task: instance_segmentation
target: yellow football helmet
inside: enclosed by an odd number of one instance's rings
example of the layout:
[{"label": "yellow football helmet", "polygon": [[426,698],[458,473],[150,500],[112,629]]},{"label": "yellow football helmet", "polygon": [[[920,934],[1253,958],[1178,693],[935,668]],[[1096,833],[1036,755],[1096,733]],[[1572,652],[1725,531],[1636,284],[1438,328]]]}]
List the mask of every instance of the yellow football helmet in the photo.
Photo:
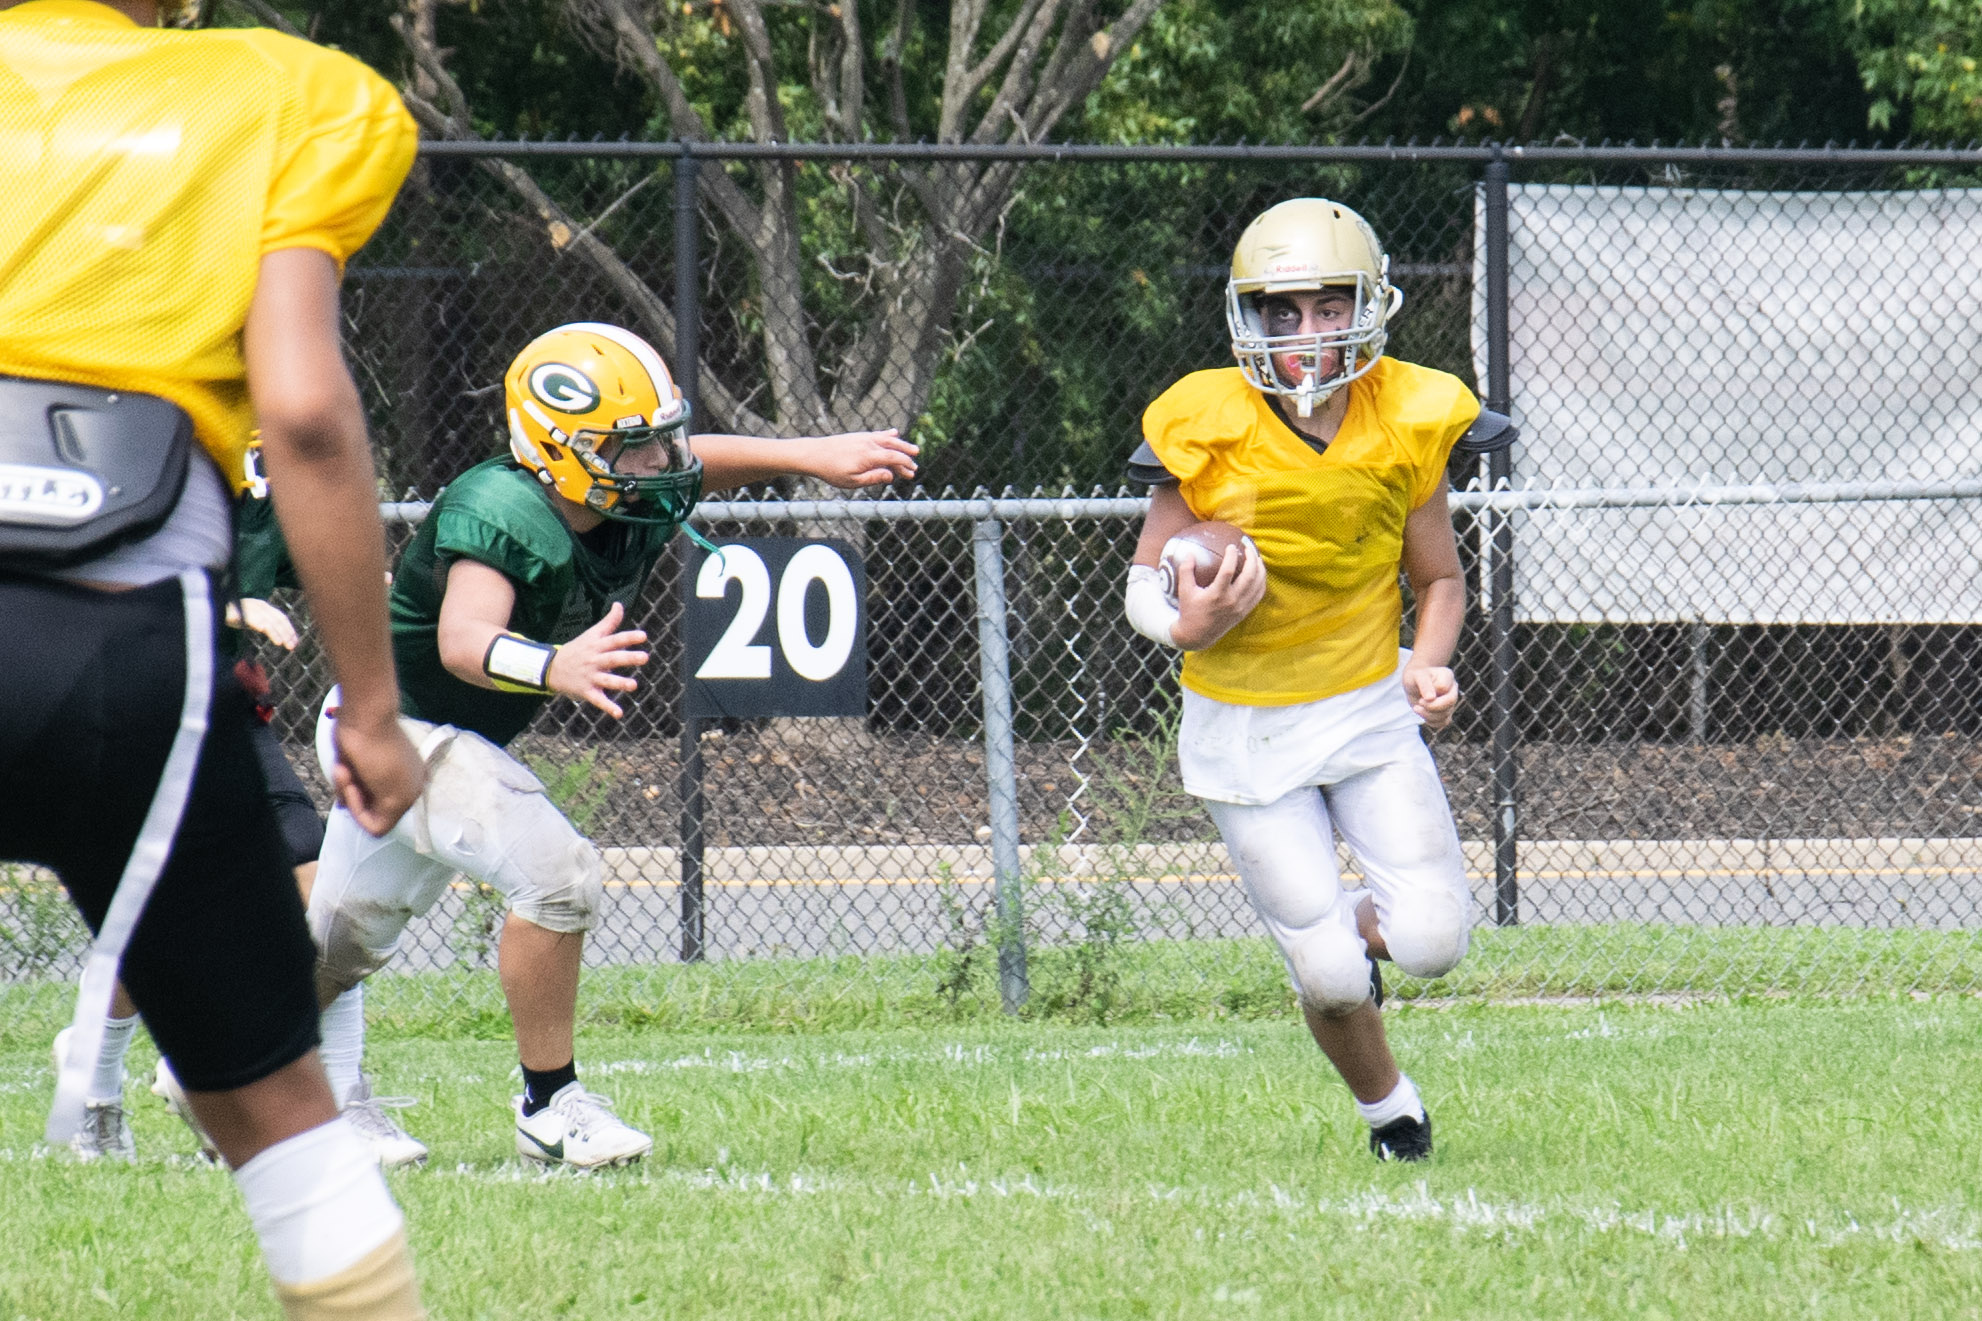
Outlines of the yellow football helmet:
[{"label": "yellow football helmet", "polygon": [[[599,323],[573,323],[551,330],[531,342],[513,361],[505,376],[505,399],[512,456],[558,494],[610,518],[632,522],[680,524],[701,495],[702,467],[687,442],[689,410],[658,353],[645,340],[621,328]],[[599,450],[609,442],[617,447],[605,455]]]},{"label": "yellow football helmet", "polygon": [[[1387,339],[1387,323],[1402,307],[1403,293],[1388,282],[1388,259],[1369,224],[1352,209],[1324,198],[1301,198],[1282,202],[1262,213],[1244,231],[1234,251],[1227,288],[1227,317],[1232,351],[1250,385],[1264,392],[1296,400],[1302,417],[1344,385],[1366,373],[1382,355]],[[1326,286],[1353,290],[1354,308],[1347,329],[1317,334],[1267,335],[1260,313],[1260,299],[1269,294],[1318,290]],[[1291,386],[1283,382],[1273,364],[1275,354],[1298,353],[1317,362],[1327,349],[1340,349],[1340,369],[1324,379],[1310,373]]]}]

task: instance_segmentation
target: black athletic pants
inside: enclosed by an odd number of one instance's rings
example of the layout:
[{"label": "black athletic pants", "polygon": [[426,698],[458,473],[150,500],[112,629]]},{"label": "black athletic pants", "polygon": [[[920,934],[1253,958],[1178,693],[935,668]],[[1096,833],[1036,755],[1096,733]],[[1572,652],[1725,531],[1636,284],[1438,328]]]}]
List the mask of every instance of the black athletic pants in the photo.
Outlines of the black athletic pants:
[{"label": "black athletic pants", "polygon": [[[37,863],[56,872],[93,931],[99,928],[144,820],[179,724],[184,689],[186,645],[182,589],[176,579],[129,592],[107,593],[34,579],[0,577],[0,859]],[[257,717],[228,667],[216,665],[206,734],[186,808],[167,863],[124,956],[120,974],[159,1046],[188,1090],[229,1090],[264,1078],[313,1048],[319,1036],[313,981],[314,950],[253,740]]]}]

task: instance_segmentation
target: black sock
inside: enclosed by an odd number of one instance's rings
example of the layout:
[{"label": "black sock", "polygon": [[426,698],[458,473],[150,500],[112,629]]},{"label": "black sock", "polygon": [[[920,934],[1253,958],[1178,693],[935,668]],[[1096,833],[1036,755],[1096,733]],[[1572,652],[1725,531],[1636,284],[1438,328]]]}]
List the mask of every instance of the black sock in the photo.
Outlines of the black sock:
[{"label": "black sock", "polygon": [[526,1066],[522,1067],[525,1089],[522,1109],[525,1116],[531,1116],[546,1108],[555,1094],[565,1086],[576,1081],[575,1060],[557,1069],[546,1071],[533,1070]]}]

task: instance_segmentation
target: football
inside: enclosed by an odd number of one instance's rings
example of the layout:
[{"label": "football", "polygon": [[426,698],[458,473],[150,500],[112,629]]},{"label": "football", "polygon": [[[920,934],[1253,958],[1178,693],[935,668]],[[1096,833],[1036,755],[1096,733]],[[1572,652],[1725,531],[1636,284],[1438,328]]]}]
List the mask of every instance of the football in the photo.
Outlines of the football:
[{"label": "football", "polygon": [[1199,587],[1209,586],[1214,579],[1229,547],[1236,545],[1251,545],[1250,539],[1241,529],[1230,523],[1212,520],[1195,523],[1185,528],[1166,541],[1160,555],[1165,595],[1174,601],[1176,597],[1176,576],[1184,566],[1189,566]]}]

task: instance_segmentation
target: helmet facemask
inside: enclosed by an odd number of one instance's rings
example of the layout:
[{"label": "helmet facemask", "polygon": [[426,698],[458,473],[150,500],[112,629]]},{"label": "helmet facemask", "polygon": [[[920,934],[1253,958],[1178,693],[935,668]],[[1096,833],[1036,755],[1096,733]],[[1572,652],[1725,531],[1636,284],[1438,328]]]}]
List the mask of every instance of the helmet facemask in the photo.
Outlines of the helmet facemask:
[{"label": "helmet facemask", "polygon": [[[1346,384],[1369,372],[1385,349],[1388,319],[1400,309],[1403,295],[1388,280],[1389,263],[1373,230],[1355,211],[1327,198],[1291,198],[1258,215],[1246,228],[1235,247],[1227,287],[1226,310],[1231,349],[1249,385],[1261,392],[1295,400],[1300,417],[1308,417]],[[1275,294],[1318,293],[1333,290],[1354,300],[1348,324],[1341,329],[1290,335],[1269,336],[1261,315],[1261,300]],[[1298,354],[1314,368],[1291,382],[1282,379],[1273,359]],[[1338,355],[1337,367],[1324,376],[1319,369],[1322,358],[1332,352]]]},{"label": "helmet facemask", "polygon": [[[593,478],[583,502],[587,508],[608,518],[623,522],[677,525],[683,523],[701,495],[703,468],[687,442],[689,410],[684,400],[677,415],[660,425],[630,424],[606,430],[580,429],[572,433],[567,444]],[[659,466],[650,471],[624,470],[649,468],[651,464],[635,461],[658,451]],[[608,444],[618,446],[607,459],[599,450]]]},{"label": "helmet facemask", "polygon": [[[1248,383],[1261,392],[1295,400],[1298,416],[1305,418],[1343,386],[1367,373],[1385,350],[1388,318],[1401,307],[1402,293],[1388,283],[1386,255],[1375,278],[1363,270],[1332,272],[1295,284],[1265,279],[1228,279],[1226,312],[1233,353]],[[1332,289],[1351,296],[1352,306],[1347,326],[1336,330],[1275,336],[1266,332],[1261,311],[1262,300],[1274,294],[1317,291]],[[1282,379],[1275,360],[1284,355],[1300,355],[1312,368],[1291,384]],[[1318,374],[1322,359],[1334,350],[1337,368],[1326,376]]]}]

